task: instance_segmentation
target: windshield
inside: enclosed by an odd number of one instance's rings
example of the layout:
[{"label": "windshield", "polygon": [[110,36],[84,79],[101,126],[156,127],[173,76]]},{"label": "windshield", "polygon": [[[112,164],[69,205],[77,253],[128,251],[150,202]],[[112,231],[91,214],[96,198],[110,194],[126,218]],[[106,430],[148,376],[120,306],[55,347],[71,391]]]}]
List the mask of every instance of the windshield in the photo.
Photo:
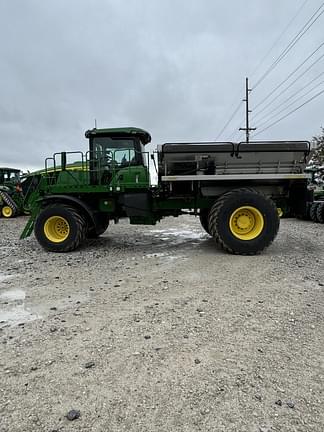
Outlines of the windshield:
[{"label": "windshield", "polygon": [[16,171],[2,170],[0,172],[0,183],[9,182],[15,182],[15,183],[19,182],[20,179],[19,172]]},{"label": "windshield", "polygon": [[133,139],[129,139],[105,137],[94,137],[93,140],[94,159],[101,159],[106,158],[108,163],[112,161],[119,165],[128,165],[133,162],[135,163],[135,156],[134,141]]}]

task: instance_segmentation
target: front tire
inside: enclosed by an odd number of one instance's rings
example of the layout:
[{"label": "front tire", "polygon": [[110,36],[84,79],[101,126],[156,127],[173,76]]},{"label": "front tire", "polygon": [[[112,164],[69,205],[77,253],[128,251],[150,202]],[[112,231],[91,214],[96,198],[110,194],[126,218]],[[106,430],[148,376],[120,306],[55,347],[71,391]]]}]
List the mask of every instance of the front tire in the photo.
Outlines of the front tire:
[{"label": "front tire", "polygon": [[55,204],[47,207],[39,214],[36,220],[34,230],[36,239],[44,249],[53,252],[67,252],[75,250],[83,241],[85,239],[86,231],[86,223],[83,217],[72,207],[65,205]]},{"label": "front tire", "polygon": [[7,206],[3,206],[1,210],[1,213],[4,218],[13,218],[15,216],[15,212],[14,211],[11,207],[6,205]]},{"label": "front tire", "polygon": [[209,219],[209,229],[216,242],[226,251],[234,254],[249,255],[259,254],[272,243],[278,232],[280,221],[276,206],[273,201],[262,194],[252,189],[246,188],[241,188],[226,193],[217,200],[211,209]]},{"label": "front tire", "polygon": [[1,213],[3,217],[8,218],[12,218],[16,216],[18,212],[18,209],[16,204],[9,194],[3,191],[0,191],[0,198],[1,198],[4,205],[1,209]]}]

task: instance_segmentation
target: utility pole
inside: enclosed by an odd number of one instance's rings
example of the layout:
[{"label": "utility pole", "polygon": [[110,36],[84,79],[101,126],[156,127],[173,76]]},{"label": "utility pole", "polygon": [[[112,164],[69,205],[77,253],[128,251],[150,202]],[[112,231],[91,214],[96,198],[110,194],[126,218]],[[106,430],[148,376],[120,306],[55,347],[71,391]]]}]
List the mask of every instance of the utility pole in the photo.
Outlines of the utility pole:
[{"label": "utility pole", "polygon": [[243,99],[243,103],[244,101],[246,105],[246,124],[245,128],[240,128],[238,129],[246,132],[246,140],[247,144],[249,142],[250,132],[256,130],[256,128],[251,128],[249,125],[249,114],[253,111],[249,110],[249,93],[250,93],[252,89],[249,89],[249,81],[247,77],[246,80],[246,92],[245,99]]}]

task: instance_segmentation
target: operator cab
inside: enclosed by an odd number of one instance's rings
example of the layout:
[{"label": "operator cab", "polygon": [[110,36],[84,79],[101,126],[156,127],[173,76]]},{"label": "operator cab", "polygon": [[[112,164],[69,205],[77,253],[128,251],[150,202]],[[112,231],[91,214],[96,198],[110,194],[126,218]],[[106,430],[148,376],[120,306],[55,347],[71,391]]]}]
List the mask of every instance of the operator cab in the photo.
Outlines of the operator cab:
[{"label": "operator cab", "polygon": [[12,168],[0,168],[0,185],[9,183],[12,184],[19,184],[20,182],[20,170]]},{"label": "operator cab", "polygon": [[144,145],[151,141],[151,137],[149,133],[139,128],[116,128],[112,129],[95,129],[89,130],[84,134],[89,140],[89,154],[90,184],[97,184],[102,183],[107,184],[115,173],[121,169],[133,166],[142,166],[146,164],[146,160],[143,156],[144,152]]}]

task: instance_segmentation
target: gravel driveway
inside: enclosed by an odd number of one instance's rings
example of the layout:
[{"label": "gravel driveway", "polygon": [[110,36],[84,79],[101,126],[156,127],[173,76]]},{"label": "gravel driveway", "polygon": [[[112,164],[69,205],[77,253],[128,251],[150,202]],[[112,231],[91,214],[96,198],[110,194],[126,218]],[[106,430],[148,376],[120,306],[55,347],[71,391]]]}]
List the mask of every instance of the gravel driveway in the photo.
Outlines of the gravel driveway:
[{"label": "gravel driveway", "polygon": [[91,240],[81,249],[69,254],[50,254],[41,249],[34,238],[19,242],[18,237],[27,219],[0,220],[0,371],[0,432],[16,432],[92,431],[96,432],[137,431],[291,432],[324,432],[324,325],[324,225],[290,219],[282,220],[279,235],[273,244],[263,255],[252,257],[233,256],[220,251],[200,227],[198,219],[187,216],[176,219],[168,218],[156,227],[132,226],[124,222],[111,226],[99,240]]}]

